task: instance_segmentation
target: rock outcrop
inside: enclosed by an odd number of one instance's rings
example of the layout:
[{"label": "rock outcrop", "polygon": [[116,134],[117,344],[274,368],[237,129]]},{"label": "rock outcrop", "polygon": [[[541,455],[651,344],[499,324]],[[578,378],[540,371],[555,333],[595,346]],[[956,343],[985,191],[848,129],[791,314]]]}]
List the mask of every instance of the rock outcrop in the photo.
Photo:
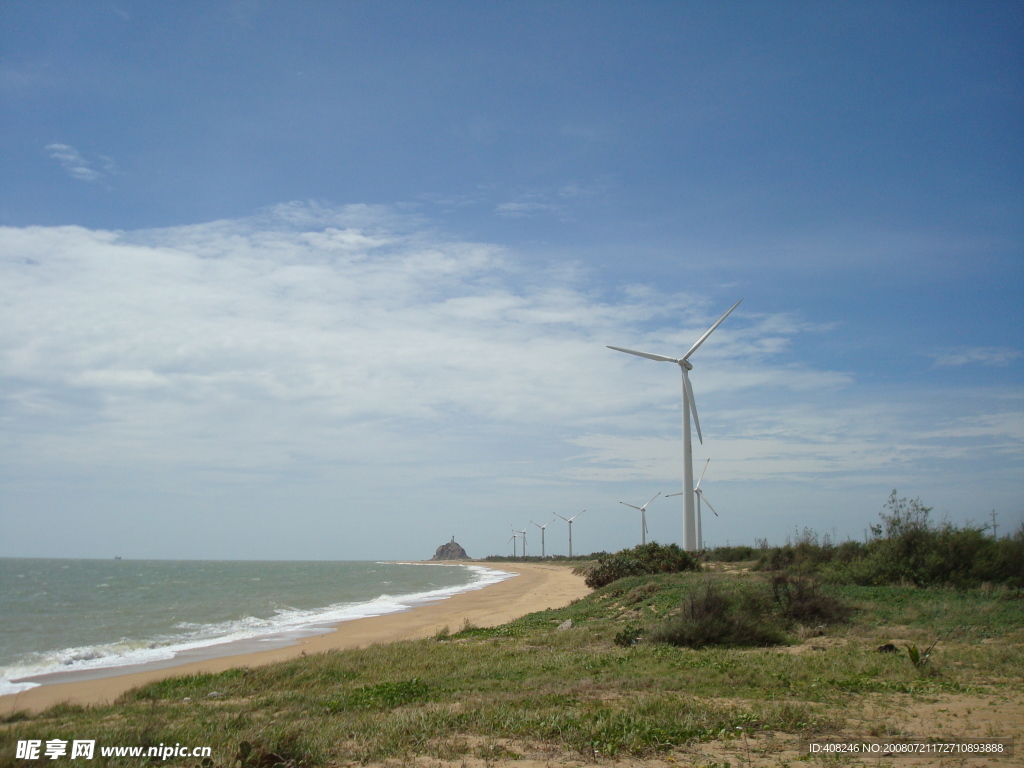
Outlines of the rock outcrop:
[{"label": "rock outcrop", "polygon": [[460,545],[456,543],[453,535],[451,541],[438,547],[432,560],[466,560],[470,559],[467,553]]}]

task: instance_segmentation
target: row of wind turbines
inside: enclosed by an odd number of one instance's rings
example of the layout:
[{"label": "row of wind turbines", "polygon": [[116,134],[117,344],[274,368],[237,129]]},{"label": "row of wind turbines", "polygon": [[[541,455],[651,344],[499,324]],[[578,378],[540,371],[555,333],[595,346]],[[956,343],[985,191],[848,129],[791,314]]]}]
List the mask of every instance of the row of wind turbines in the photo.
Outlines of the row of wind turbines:
[{"label": "row of wind turbines", "polygon": [[[665,498],[683,495],[683,530],[684,550],[697,551],[703,549],[701,514],[702,501],[717,517],[718,514],[703,495],[700,486],[711,459],[706,462],[696,486],[693,482],[691,416],[696,429],[699,442],[703,442],[694,396],[688,373],[693,367],[689,359],[711,334],[736,308],[743,301],[741,299],[734,304],[700,337],[682,357],[676,358],[608,345],[609,349],[660,362],[670,362],[678,365],[681,373],[683,461],[682,471],[683,491],[666,495]],[[641,512],[641,531],[642,543],[646,543],[647,528],[646,509],[661,493],[659,492],[641,507],[623,502],[619,502]],[[515,557],[517,539],[521,537],[524,557],[526,553],[526,527],[520,532],[513,528],[512,543]],[[570,518],[554,513],[569,524],[569,556],[572,557],[572,523],[582,512]],[[554,520],[542,526],[532,521],[530,522],[541,530],[542,544],[542,557],[546,557],[544,539],[545,528]]]},{"label": "row of wind turbines", "polygon": [[[513,543],[513,557],[516,557],[516,541],[521,537],[523,541],[522,547],[523,549],[522,555],[526,557],[526,549],[527,541],[526,534],[529,526],[527,526],[521,531],[512,528],[512,536],[506,543]],[[558,517],[567,522],[568,526],[568,556],[572,558],[572,522],[586,511],[585,509],[570,518],[566,518],[558,513],[553,513]],[[545,533],[545,529],[554,522],[553,518],[550,522],[542,526],[531,520],[530,524],[536,526],[541,530],[542,548],[542,557],[546,557]]]},{"label": "row of wind turbines", "polygon": [[[718,518],[718,513],[703,495],[700,485],[710,463],[708,459],[694,489],[694,494],[696,498],[696,527],[697,549],[703,550],[701,505],[702,501]],[[526,557],[527,531],[530,525],[536,526],[541,532],[542,557],[546,557],[545,531],[548,526],[554,523],[554,519],[543,525],[532,521],[521,531],[512,528],[512,535],[506,544],[513,543],[513,557],[517,556],[517,541],[522,538],[522,556]],[[621,504],[641,512],[641,544],[646,544],[646,536],[648,532],[646,517],[647,507],[661,495],[661,491],[640,507],[621,501]],[[572,558],[572,522],[587,510],[583,510],[570,518],[554,513],[558,517],[567,522],[568,526],[568,556]],[[665,494],[664,498],[681,495],[681,493]]]}]

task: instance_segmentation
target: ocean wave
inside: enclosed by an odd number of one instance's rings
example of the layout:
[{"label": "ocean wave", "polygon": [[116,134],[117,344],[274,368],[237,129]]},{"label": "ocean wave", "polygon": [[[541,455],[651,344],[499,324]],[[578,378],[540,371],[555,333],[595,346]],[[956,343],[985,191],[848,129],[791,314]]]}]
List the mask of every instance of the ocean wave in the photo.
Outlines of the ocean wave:
[{"label": "ocean wave", "polygon": [[330,627],[347,621],[407,611],[417,606],[446,599],[453,595],[482,588],[515,576],[514,573],[467,564],[448,566],[413,563],[394,563],[422,567],[460,567],[468,569],[473,578],[466,584],[406,594],[382,594],[372,600],[334,604],[314,609],[278,608],[270,618],[249,617],[213,624],[178,623],[175,628],[182,631],[175,634],[142,639],[122,638],[115,642],[90,646],[72,647],[40,653],[25,654],[9,666],[0,667],[0,695],[18,693],[40,684],[24,679],[61,672],[86,672],[94,670],[168,661],[182,652],[249,640],[276,639],[291,641],[298,637],[322,633]]}]

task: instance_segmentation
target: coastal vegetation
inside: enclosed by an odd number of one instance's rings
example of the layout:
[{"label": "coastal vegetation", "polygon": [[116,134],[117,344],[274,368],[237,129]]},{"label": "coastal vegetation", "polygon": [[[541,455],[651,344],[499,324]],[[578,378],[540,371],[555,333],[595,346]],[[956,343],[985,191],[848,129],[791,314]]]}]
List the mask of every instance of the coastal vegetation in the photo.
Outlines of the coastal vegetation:
[{"label": "coastal vegetation", "polygon": [[705,552],[706,560],[722,562],[752,561],[755,570],[815,574],[828,582],[873,586],[903,584],[930,586],[976,587],[986,583],[1024,589],[1024,526],[1005,538],[995,538],[984,525],[957,526],[947,521],[937,522],[931,517],[932,508],[925,506],[919,499],[907,500],[894,490],[889,497],[879,523],[872,526],[865,542],[850,540],[835,544],[827,535],[822,537],[808,528],[781,546],[771,547],[764,541],[757,547],[722,547]]},{"label": "coastal vegetation", "polygon": [[617,580],[628,576],[647,575],[662,573],[676,573],[700,569],[699,559],[674,544],[662,545],[653,542],[622,550],[612,555],[602,554],[595,557],[596,563],[579,566],[573,572],[584,576],[586,585],[593,589],[605,586]]},{"label": "coastal vegetation", "polygon": [[[523,758],[596,760],[661,756],[695,765],[782,765],[806,760],[806,742],[818,738],[920,736],[907,724],[914,711],[965,712],[963,724],[986,736],[1009,735],[982,718],[1018,708],[1024,692],[1024,596],[1012,569],[1000,572],[1001,547],[1018,547],[1019,535],[997,545],[988,561],[1004,578],[976,584],[983,570],[955,567],[936,571],[932,549],[974,534],[929,523],[923,507],[896,498],[877,533],[878,542],[853,557],[830,552],[844,547],[805,541],[755,553],[744,562],[698,561],[677,548],[653,544],[599,557],[581,567],[597,588],[582,600],[494,627],[449,627],[432,638],[308,656],[267,666],[168,678],[128,692],[111,706],[57,706],[39,714],[15,713],[0,730],[0,768],[29,764],[14,757],[18,739],[91,738],[103,744],[212,746],[214,759],[206,768],[298,768],[375,763],[409,764],[417,760],[487,766]],[[97,758],[96,765],[139,765],[138,758]],[[198,761],[171,758],[163,763],[194,768]]]}]

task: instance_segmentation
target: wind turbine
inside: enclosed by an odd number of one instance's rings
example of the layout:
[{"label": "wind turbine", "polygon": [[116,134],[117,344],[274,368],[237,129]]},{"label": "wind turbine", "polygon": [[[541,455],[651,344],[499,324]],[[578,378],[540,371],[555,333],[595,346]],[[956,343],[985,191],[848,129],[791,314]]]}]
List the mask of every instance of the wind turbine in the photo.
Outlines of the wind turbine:
[{"label": "wind turbine", "polygon": [[[694,488],[694,494],[696,498],[696,515],[697,541],[698,551],[703,551],[702,528],[701,502],[706,503],[717,518],[718,514],[708,500],[703,497],[703,492],[700,488],[700,484],[711,460],[708,459],[695,487]],[[666,497],[682,495],[683,491],[679,493],[667,494]]]},{"label": "wind turbine", "polygon": [[546,557],[545,548],[545,530],[547,526],[554,522],[552,520],[547,524],[541,526],[531,520],[531,523],[541,529],[542,535],[542,558]]},{"label": "wind turbine", "polygon": [[527,536],[526,536],[528,525],[521,531],[517,531],[513,528],[513,532],[520,535],[523,541],[523,547],[522,556],[526,558],[527,546]]},{"label": "wind turbine", "polygon": [[699,440],[702,444],[701,432],[691,385],[687,373],[693,367],[688,359],[737,306],[742,300],[741,298],[713,324],[681,358],[675,358],[607,345],[610,349],[654,360],[675,363],[680,367],[682,380],[682,418],[683,452],[684,538],[684,548],[688,551],[696,551],[696,539],[694,505],[691,434],[690,429],[690,416],[692,411],[693,420],[696,427]]},{"label": "wind turbine", "polygon": [[564,520],[568,523],[568,557],[572,558],[572,538],[571,527],[574,520],[586,511],[585,509],[578,513],[571,518],[567,518],[555,512],[556,516]]},{"label": "wind turbine", "polygon": [[646,507],[662,493],[659,492],[646,503],[641,507],[639,507],[620,501],[620,503],[637,510],[641,511],[642,533],[642,545],[646,545],[646,539],[645,537],[647,532],[646,515]]},{"label": "wind turbine", "polygon": [[513,542],[513,558],[517,557],[516,556],[516,542],[518,538],[518,534],[514,532],[512,536],[506,543]]}]

